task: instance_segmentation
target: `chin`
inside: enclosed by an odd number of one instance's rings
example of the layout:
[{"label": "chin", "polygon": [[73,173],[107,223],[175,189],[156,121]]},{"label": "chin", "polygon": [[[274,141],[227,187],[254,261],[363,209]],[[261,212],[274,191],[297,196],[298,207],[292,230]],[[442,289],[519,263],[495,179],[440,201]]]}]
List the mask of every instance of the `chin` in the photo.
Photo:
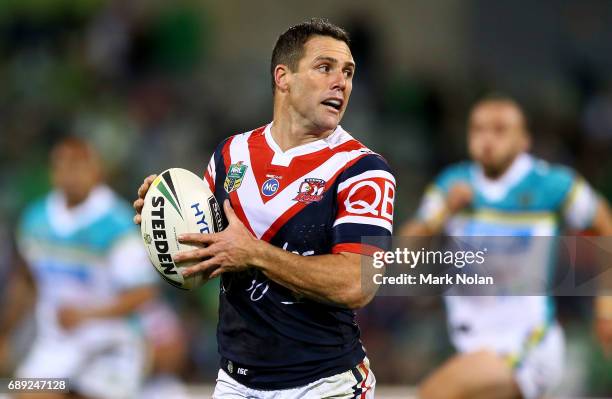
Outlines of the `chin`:
[{"label": "chin", "polygon": [[326,116],[326,117],[321,118],[317,121],[316,125],[321,129],[325,131],[331,130],[335,130],[339,124],[340,120],[339,118]]}]

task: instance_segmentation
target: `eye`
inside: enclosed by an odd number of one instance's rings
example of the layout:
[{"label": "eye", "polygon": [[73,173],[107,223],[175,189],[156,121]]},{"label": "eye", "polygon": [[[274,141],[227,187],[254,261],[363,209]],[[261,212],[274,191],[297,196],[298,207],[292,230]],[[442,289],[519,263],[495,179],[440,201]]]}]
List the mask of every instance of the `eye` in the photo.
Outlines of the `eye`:
[{"label": "eye", "polygon": [[331,68],[328,64],[321,64],[317,69],[321,72],[327,73],[330,72]]},{"label": "eye", "polygon": [[344,73],[347,78],[349,78],[353,77],[354,71],[351,69],[346,69],[345,68]]}]

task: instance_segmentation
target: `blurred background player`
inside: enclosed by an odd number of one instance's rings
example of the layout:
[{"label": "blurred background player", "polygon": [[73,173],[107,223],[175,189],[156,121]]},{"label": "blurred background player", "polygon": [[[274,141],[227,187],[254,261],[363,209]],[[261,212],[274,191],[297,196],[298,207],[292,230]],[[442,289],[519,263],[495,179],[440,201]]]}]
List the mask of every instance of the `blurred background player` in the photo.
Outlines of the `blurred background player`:
[{"label": "blurred background player", "polygon": [[[158,280],[146,256],[137,230],[131,222],[131,208],[102,182],[101,164],[95,151],[85,142],[76,138],[66,138],[53,147],[50,157],[51,177],[54,190],[45,197],[31,205],[23,214],[17,235],[19,252],[27,265],[11,287],[1,328],[3,342],[21,315],[26,314],[24,298],[36,296],[36,337],[27,356],[16,372],[17,377],[68,378],[71,391],[84,397],[101,398],[130,398],[135,396],[143,379],[146,359],[145,343],[141,331],[131,319],[137,309],[157,294],[153,284]],[[32,397],[41,398],[61,397],[61,395],[35,393]],[[27,276],[34,285],[24,289]]]},{"label": "blurred background player", "polygon": [[[473,161],[452,165],[441,173],[425,194],[415,219],[403,226],[400,234],[404,236],[436,235],[443,232],[451,236],[558,236],[561,225],[581,230],[588,228],[601,235],[612,235],[612,223],[607,202],[597,195],[582,178],[569,168],[549,164],[528,154],[530,139],[523,110],[512,98],[494,94],[474,104],[469,118],[468,133],[469,153]],[[564,339],[562,331],[555,319],[552,298],[544,296],[446,296],[446,300],[451,341],[459,352],[426,379],[420,386],[420,399],[446,398],[540,398],[556,386],[562,375],[564,355]],[[602,338],[609,333],[610,321],[600,317],[599,324]],[[547,260],[526,266],[546,271]],[[503,266],[515,268],[515,279],[520,279],[517,265],[508,260]],[[546,241],[549,254],[553,249],[551,243]],[[538,240],[531,239],[534,247]],[[600,305],[606,300],[600,297]]]},{"label": "blurred background player", "polygon": [[182,374],[187,361],[187,340],[182,321],[173,307],[159,296],[142,305],[138,311],[139,321],[145,335],[149,358],[146,378],[138,398],[143,399],[163,399],[167,398],[180,399],[187,398],[188,394],[185,386],[178,376]]}]

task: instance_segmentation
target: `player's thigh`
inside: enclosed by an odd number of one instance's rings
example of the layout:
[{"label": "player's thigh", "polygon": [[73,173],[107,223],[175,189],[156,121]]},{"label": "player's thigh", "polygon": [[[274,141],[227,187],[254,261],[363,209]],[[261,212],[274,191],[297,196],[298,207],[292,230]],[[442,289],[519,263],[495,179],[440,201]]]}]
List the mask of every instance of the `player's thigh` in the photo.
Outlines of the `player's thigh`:
[{"label": "player's thigh", "polygon": [[25,393],[17,395],[13,398],[18,399],[91,399],[75,393],[68,393],[36,392],[31,393]]},{"label": "player's thigh", "polygon": [[30,393],[24,393],[16,395],[14,399],[72,399],[69,394],[57,393],[35,392]]},{"label": "player's thigh", "polygon": [[135,340],[122,343],[106,351],[95,354],[82,368],[80,372],[71,382],[71,387],[76,392],[86,397],[134,398],[143,384],[146,362],[146,350],[142,341]]},{"label": "player's thigh", "polygon": [[42,336],[35,340],[27,356],[17,369],[16,376],[22,378],[70,378],[76,373],[80,365],[84,360],[84,356],[83,352],[78,350],[74,344],[65,340],[53,339]]},{"label": "player's thigh", "polygon": [[522,394],[525,399],[534,399],[544,397],[552,392],[562,379],[565,353],[565,342],[562,330],[558,325],[554,325],[548,331],[541,342],[537,345],[529,350],[520,361],[515,370],[515,378]]},{"label": "player's thigh", "polygon": [[424,399],[520,399],[521,395],[513,375],[513,371],[504,359],[493,352],[487,351],[478,351],[478,352],[459,354],[449,360],[427,378],[419,387],[419,398]]}]

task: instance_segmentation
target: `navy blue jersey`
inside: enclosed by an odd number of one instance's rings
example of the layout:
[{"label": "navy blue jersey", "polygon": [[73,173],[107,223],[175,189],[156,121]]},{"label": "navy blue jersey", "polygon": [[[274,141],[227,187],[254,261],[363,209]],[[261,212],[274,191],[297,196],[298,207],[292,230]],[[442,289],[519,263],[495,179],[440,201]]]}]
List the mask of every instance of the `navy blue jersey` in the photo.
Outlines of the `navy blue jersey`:
[{"label": "navy blue jersey", "polygon": [[[237,215],[254,236],[280,248],[305,256],[346,252],[361,253],[361,236],[391,236],[392,229],[395,180],[386,162],[339,127],[327,138],[303,145],[283,152],[273,140],[269,125],[250,132],[230,137],[217,148],[209,163],[205,178],[220,204],[228,197]],[[365,357],[353,311],[301,297],[253,269],[245,272],[223,274],[221,281],[218,335],[221,367],[239,382],[256,389],[285,389],[304,385],[321,378],[349,370]]]}]

